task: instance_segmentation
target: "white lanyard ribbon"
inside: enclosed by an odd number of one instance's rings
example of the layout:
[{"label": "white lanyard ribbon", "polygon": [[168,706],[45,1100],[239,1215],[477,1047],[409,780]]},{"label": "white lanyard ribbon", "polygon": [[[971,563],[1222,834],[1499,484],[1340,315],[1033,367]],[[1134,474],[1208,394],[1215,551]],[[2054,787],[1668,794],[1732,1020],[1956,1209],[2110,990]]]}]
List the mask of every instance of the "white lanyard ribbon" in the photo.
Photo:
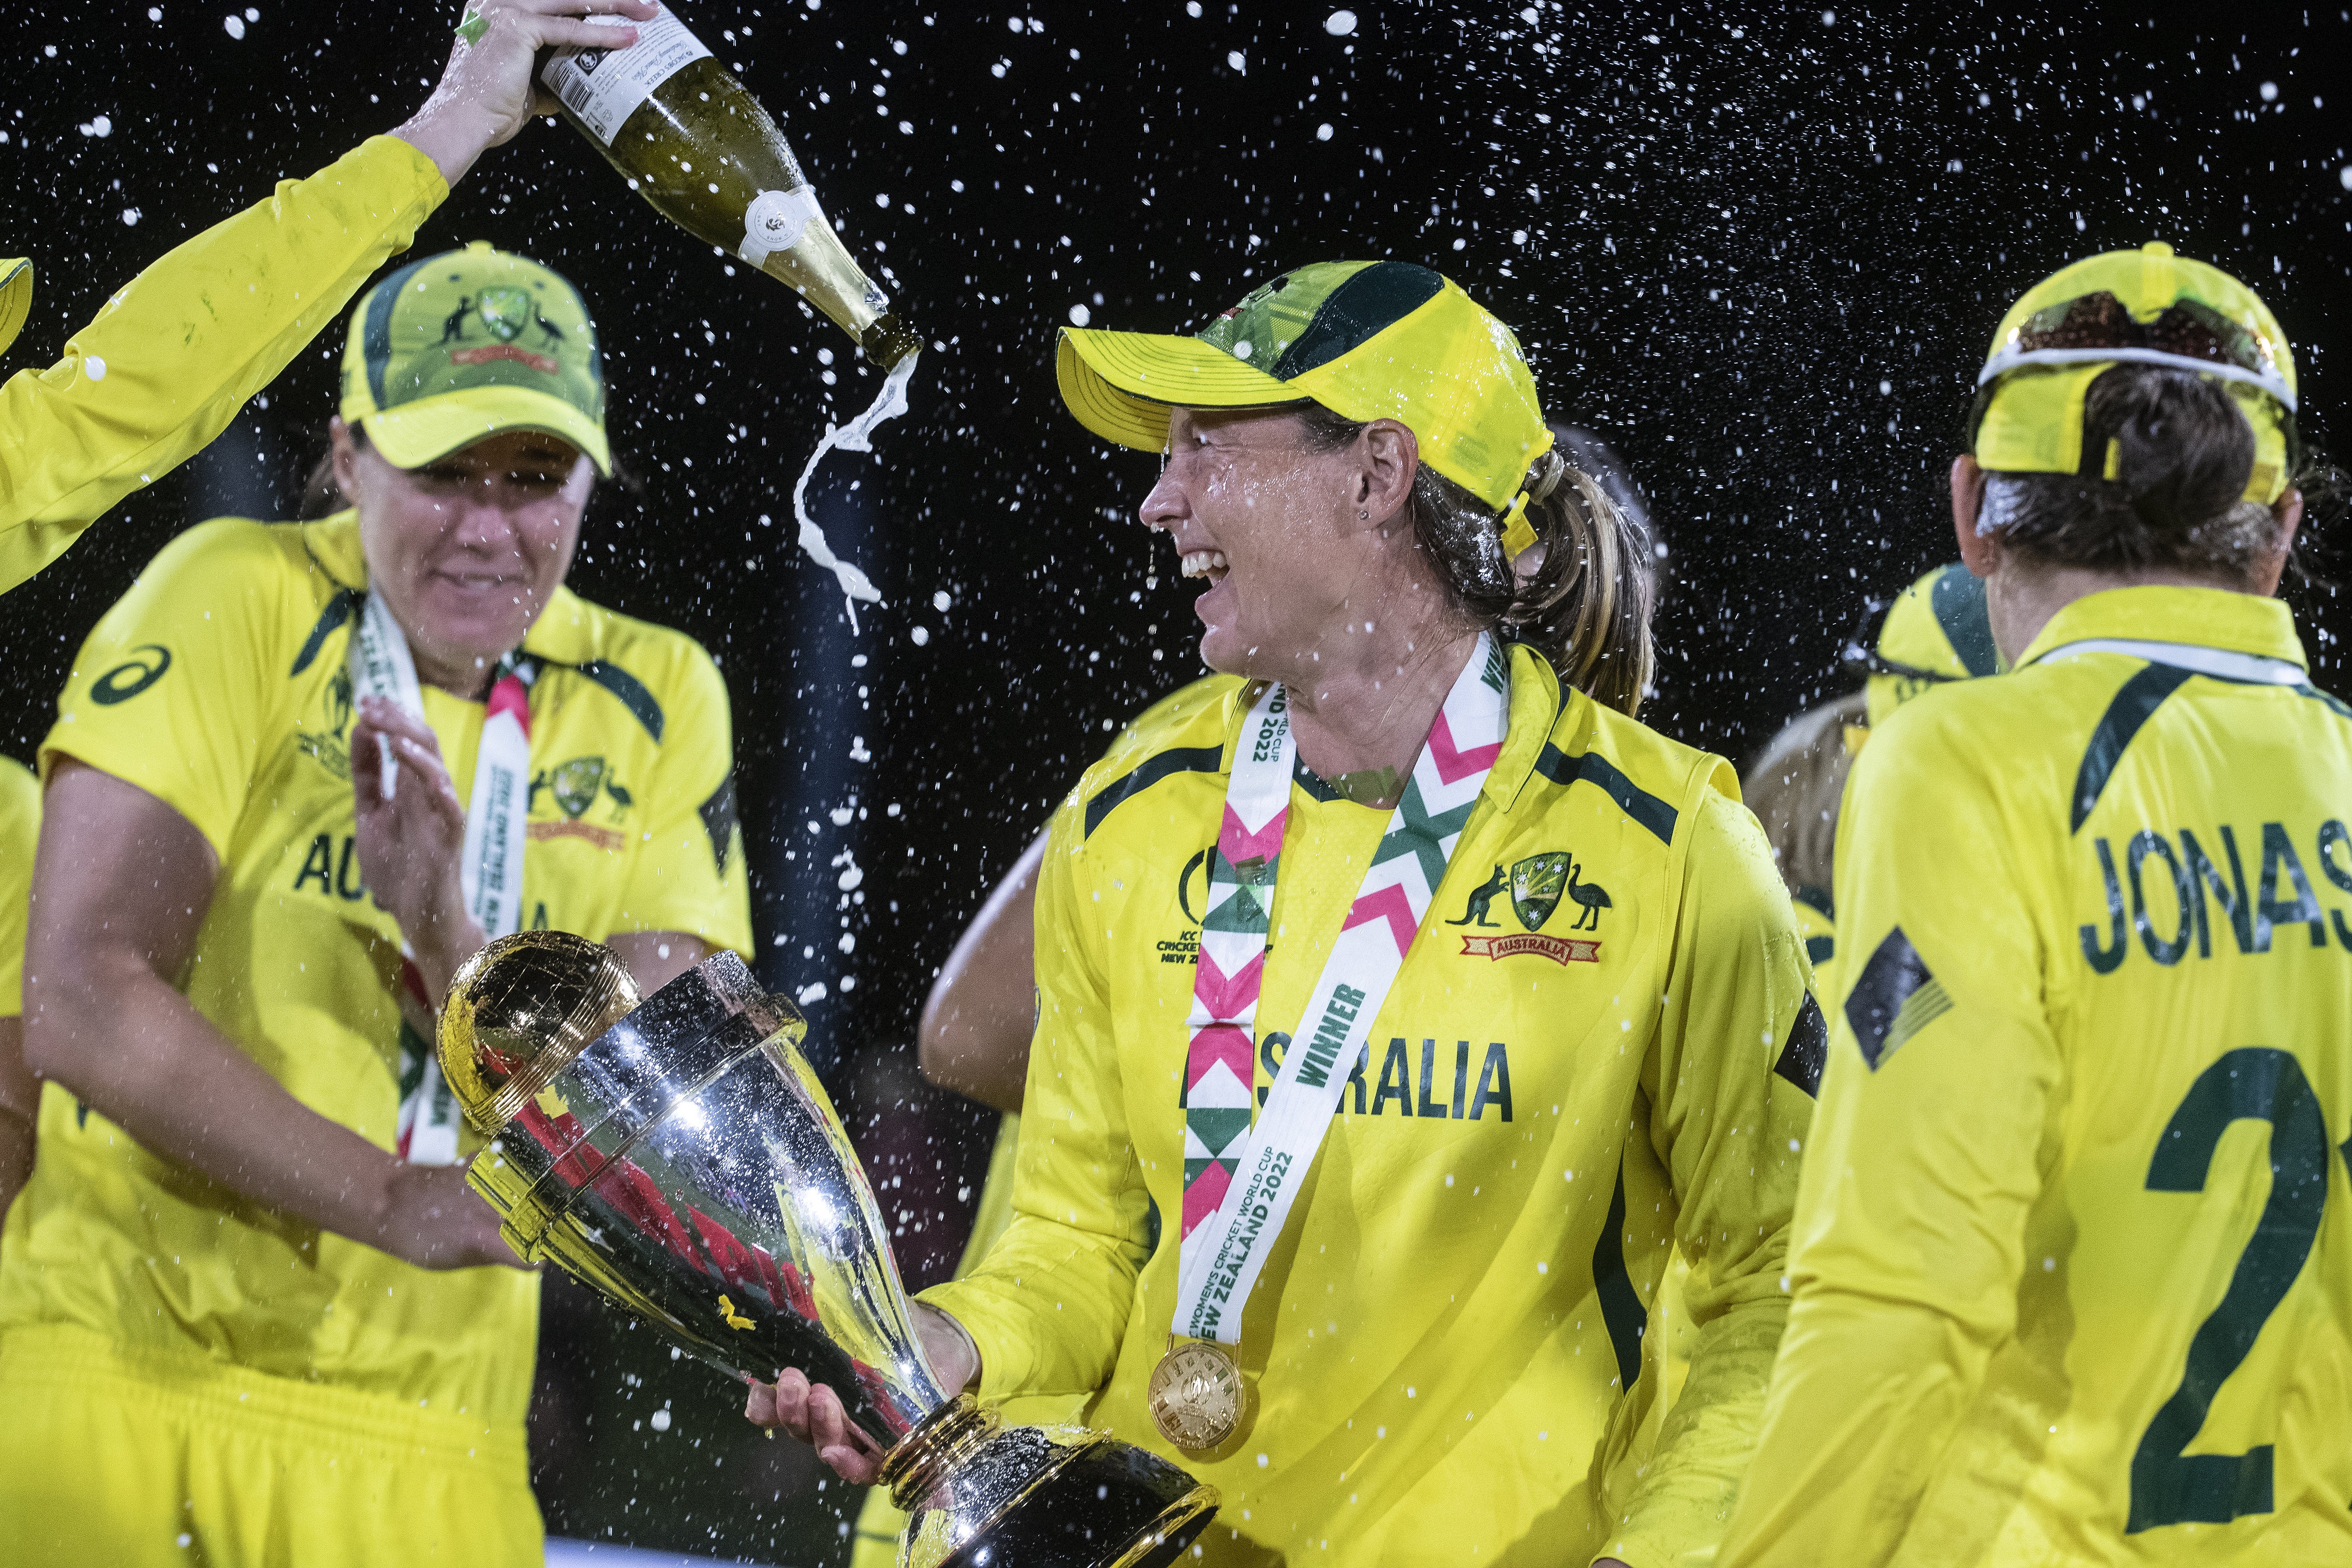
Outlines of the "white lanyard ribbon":
[{"label": "white lanyard ribbon", "polygon": [[2088,654],[2109,653],[2140,658],[2234,682],[2294,687],[2308,684],[2310,678],[2305,668],[2285,660],[2200,645],[2136,639],[2102,638],[2082,640],[2056,647],[2035,660],[2036,664]]},{"label": "white lanyard ribbon", "polygon": [[[1186,1209],[1173,1328],[1178,1334],[1234,1344],[1240,1337],[1243,1310],[1330,1124],[1345,1083],[1409,950],[1501,748],[1508,716],[1507,667],[1500,647],[1483,633],[1439,713],[1313,991],[1262,1111],[1232,1160],[1206,1145],[1201,1133],[1218,1110],[1203,1100],[1231,1098],[1235,1077],[1244,1117],[1250,1102],[1251,1051],[1274,888],[1294,768],[1295,749],[1283,688],[1272,688],[1253,707],[1237,742],[1201,933],[1187,1077]],[[1214,1206],[1195,1200],[1215,1192]]]},{"label": "white lanyard ribbon", "polygon": [[[522,673],[504,668],[492,683],[478,745],[460,866],[461,889],[469,913],[490,938],[520,929],[529,799],[530,752],[527,686]],[[378,595],[366,597],[350,647],[348,663],[355,695],[389,700],[420,721],[425,717],[407,638]],[[426,1040],[420,1080],[403,1100],[396,1127],[396,1148],[413,1164],[456,1163],[462,1117]],[[397,768],[388,750],[379,760],[386,798],[396,793]],[[438,1001],[426,997],[429,1011]]]}]

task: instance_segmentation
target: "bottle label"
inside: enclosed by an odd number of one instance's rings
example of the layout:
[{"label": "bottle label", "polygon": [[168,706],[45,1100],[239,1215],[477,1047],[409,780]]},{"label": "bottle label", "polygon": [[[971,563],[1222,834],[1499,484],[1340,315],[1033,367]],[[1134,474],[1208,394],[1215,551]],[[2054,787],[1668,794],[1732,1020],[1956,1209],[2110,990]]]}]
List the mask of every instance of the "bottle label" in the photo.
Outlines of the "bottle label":
[{"label": "bottle label", "polygon": [[582,18],[593,26],[635,26],[639,39],[634,46],[616,50],[587,49],[560,51],[542,70],[541,79],[604,145],[609,147],[628,117],[678,69],[712,54],[672,11],[664,6],[652,20],[636,24],[621,16],[601,15]]},{"label": "bottle label", "polygon": [[764,190],[747,206],[744,216],[745,237],[739,248],[739,256],[752,267],[762,267],[770,254],[794,247],[810,223],[826,223],[812,187],[805,185],[786,191]]}]

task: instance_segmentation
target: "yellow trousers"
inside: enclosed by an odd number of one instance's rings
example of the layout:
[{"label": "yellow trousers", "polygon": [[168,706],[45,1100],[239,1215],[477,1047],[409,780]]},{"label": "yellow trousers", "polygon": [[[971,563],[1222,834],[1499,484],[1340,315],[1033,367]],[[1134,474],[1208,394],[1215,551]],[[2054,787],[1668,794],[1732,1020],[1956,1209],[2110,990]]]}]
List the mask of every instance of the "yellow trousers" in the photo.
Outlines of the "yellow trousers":
[{"label": "yellow trousers", "polygon": [[849,1568],[893,1568],[898,1562],[900,1533],[905,1528],[907,1516],[893,1507],[887,1489],[877,1486],[868,1489],[856,1526]]},{"label": "yellow trousers", "polygon": [[0,1557],[21,1568],[105,1563],[117,1568],[303,1568],[464,1564],[467,1568],[544,1568],[543,1537],[520,1428],[493,1429],[477,1418],[412,1409],[388,1398],[269,1376],[198,1358],[142,1354],[83,1329],[45,1325],[0,1334]]}]

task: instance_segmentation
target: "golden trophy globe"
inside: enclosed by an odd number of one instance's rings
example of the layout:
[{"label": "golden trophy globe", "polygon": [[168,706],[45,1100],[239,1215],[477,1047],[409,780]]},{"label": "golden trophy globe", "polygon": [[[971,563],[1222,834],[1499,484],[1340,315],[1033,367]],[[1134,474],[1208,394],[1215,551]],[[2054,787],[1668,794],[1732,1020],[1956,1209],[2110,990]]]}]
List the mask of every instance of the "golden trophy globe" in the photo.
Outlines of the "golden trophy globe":
[{"label": "golden trophy globe", "polygon": [[437,1037],[441,1068],[468,1117],[492,1142],[470,1164],[468,1181],[501,1215],[504,1238],[526,1259],[550,1260],[701,1360],[748,1384],[792,1367],[835,1392],[848,1417],[885,1452],[881,1479],[909,1520],[898,1559],[906,1568],[1151,1568],[1175,1562],[1215,1514],[1217,1492],[1159,1457],[1082,1426],[1006,1426],[968,1395],[941,1388],[919,1349],[881,1214],[829,1098],[797,1048],[807,1023],[790,1001],[766,994],[731,952],[711,958],[644,999],[612,950],[565,932],[532,930],[493,940],[453,978]]}]

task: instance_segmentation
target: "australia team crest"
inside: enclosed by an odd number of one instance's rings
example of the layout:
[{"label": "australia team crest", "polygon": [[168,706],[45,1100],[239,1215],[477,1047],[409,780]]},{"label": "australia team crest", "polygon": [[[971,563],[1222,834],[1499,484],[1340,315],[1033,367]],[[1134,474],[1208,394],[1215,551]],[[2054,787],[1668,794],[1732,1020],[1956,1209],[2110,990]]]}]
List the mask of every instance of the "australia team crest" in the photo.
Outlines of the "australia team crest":
[{"label": "australia team crest", "polygon": [[1572,858],[1565,851],[1550,851],[1522,859],[1511,866],[1509,886],[1513,908],[1524,926],[1530,931],[1540,930],[1558,905],[1566,886]]},{"label": "australia team crest", "polygon": [[[1604,889],[1583,879],[1583,868],[1568,850],[1555,850],[1527,857],[1511,865],[1507,872],[1498,864],[1493,876],[1473,892],[1463,917],[1448,924],[1491,927],[1499,923],[1488,918],[1496,894],[1507,890],[1512,909],[1524,931],[1494,936],[1465,933],[1463,953],[1496,961],[1520,955],[1541,956],[1561,964],[1599,962],[1601,942],[1598,937],[1602,913],[1612,906]],[[1576,905],[1579,913],[1565,931],[1590,931],[1595,935],[1583,938],[1549,934],[1542,930],[1564,901]]]},{"label": "australia team crest", "polygon": [[509,285],[487,287],[481,291],[475,309],[478,317],[499,342],[512,342],[532,324],[537,313],[530,293],[522,288]]},{"label": "australia team crest", "polygon": [[[568,837],[584,839],[609,852],[617,852],[625,840],[619,828],[634,804],[632,793],[622,784],[607,757],[598,754],[572,758],[539,772],[530,782],[530,807],[536,811],[542,790],[551,795],[561,815],[557,819],[530,821],[527,831],[531,841]],[[583,820],[603,801],[602,821]]]},{"label": "australia team crest", "polygon": [[606,769],[605,758],[598,755],[572,759],[555,767],[549,775],[549,784],[556,802],[569,818],[578,819],[594,804],[603,789]]}]

